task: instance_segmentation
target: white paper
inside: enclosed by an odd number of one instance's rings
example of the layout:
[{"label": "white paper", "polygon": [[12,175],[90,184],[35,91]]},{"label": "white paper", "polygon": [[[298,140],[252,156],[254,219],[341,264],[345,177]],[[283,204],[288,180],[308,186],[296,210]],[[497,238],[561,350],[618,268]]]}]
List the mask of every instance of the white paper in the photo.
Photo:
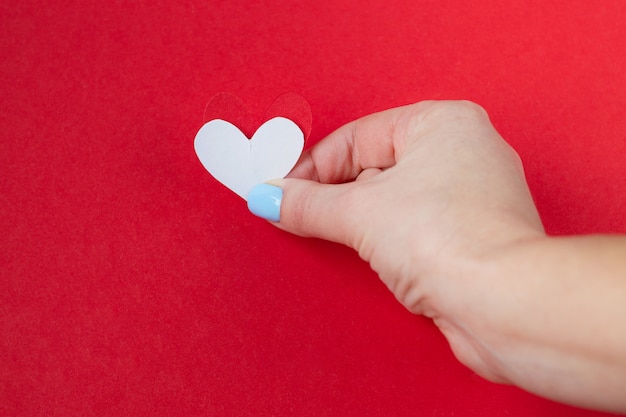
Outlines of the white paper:
[{"label": "white paper", "polygon": [[277,117],[264,122],[249,140],[235,125],[220,119],[215,119],[208,122],[199,130],[195,138],[194,145],[197,156],[202,164],[213,177],[244,199],[254,186],[269,180],[283,178],[289,173],[300,157],[304,146],[304,135],[298,126],[291,120],[281,117]]}]

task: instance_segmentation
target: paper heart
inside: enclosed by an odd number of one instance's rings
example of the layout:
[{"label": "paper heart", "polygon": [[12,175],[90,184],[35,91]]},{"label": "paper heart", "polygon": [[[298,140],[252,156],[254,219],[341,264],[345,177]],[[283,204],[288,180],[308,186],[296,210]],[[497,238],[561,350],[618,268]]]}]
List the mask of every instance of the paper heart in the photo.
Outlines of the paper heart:
[{"label": "paper heart", "polygon": [[289,173],[299,158],[311,130],[312,120],[311,110],[305,99],[297,94],[289,92],[281,95],[269,106],[262,118],[257,118],[247,109],[239,98],[229,93],[219,93],[210,100],[205,109],[204,118],[206,123],[197,134],[194,143],[195,150],[203,166],[220,182],[245,199],[250,189],[257,184],[273,179],[282,178]]},{"label": "paper heart", "polygon": [[301,129],[292,121],[283,117],[276,117],[264,122],[249,140],[240,129],[229,122],[219,119],[211,120],[200,129],[195,137],[194,146],[196,153],[202,164],[213,177],[240,196],[245,199],[250,190],[256,185],[272,179],[282,178],[287,175],[299,159],[304,146],[304,135]]}]

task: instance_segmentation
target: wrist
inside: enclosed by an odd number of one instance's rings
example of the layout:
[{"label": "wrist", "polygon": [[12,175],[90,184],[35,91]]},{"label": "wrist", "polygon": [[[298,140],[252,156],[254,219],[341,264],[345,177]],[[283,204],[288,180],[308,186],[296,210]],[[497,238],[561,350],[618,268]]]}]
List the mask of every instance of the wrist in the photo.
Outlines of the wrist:
[{"label": "wrist", "polygon": [[532,226],[509,226],[506,233],[485,233],[490,237],[451,251],[439,259],[431,281],[436,283],[430,293],[432,317],[448,340],[457,358],[483,377],[496,382],[513,383],[508,353],[508,349],[523,337],[517,330],[514,318],[523,318],[525,306],[516,305],[518,295],[525,283],[523,277],[525,266],[531,261],[527,254],[535,252],[551,239],[539,228]]},{"label": "wrist", "polygon": [[626,354],[626,333],[620,331],[625,310],[623,300],[626,295],[626,286],[623,273],[626,268],[626,241],[620,238],[597,236],[548,238],[544,236],[518,242],[497,253],[487,262],[477,262],[473,285],[460,288],[468,302],[465,307],[450,310],[450,320],[466,337],[463,343],[480,353],[479,373],[486,374],[496,380],[512,383],[537,394],[557,400],[585,407],[600,407],[612,410],[626,410],[626,403],[623,399],[623,387],[626,382]]}]

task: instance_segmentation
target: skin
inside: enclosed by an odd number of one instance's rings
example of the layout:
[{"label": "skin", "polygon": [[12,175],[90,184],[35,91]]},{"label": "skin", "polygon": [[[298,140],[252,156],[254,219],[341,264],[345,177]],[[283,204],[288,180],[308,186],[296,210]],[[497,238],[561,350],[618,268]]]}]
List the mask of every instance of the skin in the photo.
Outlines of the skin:
[{"label": "skin", "polygon": [[526,182],[520,158],[493,128],[485,111],[474,103],[458,101],[423,102],[370,115],[343,126],[305,153],[287,179],[271,182],[284,190],[277,227],[301,236],[322,238],[350,246],[367,262],[408,311],[432,318],[449,342],[457,358],[479,374],[492,381],[513,384],[544,397],[579,406],[626,413],[626,239],[622,237],[592,236],[557,238],[546,236]]}]

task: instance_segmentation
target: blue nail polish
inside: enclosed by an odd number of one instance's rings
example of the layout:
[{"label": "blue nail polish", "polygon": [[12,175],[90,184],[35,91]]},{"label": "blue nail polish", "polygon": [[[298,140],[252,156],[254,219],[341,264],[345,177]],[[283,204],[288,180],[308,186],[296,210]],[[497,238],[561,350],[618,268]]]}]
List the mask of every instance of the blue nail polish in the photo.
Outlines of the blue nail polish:
[{"label": "blue nail polish", "polygon": [[283,195],[283,190],[279,187],[267,184],[260,184],[251,189],[247,197],[247,204],[250,211],[257,216],[271,221],[278,222],[280,219],[280,207]]}]

